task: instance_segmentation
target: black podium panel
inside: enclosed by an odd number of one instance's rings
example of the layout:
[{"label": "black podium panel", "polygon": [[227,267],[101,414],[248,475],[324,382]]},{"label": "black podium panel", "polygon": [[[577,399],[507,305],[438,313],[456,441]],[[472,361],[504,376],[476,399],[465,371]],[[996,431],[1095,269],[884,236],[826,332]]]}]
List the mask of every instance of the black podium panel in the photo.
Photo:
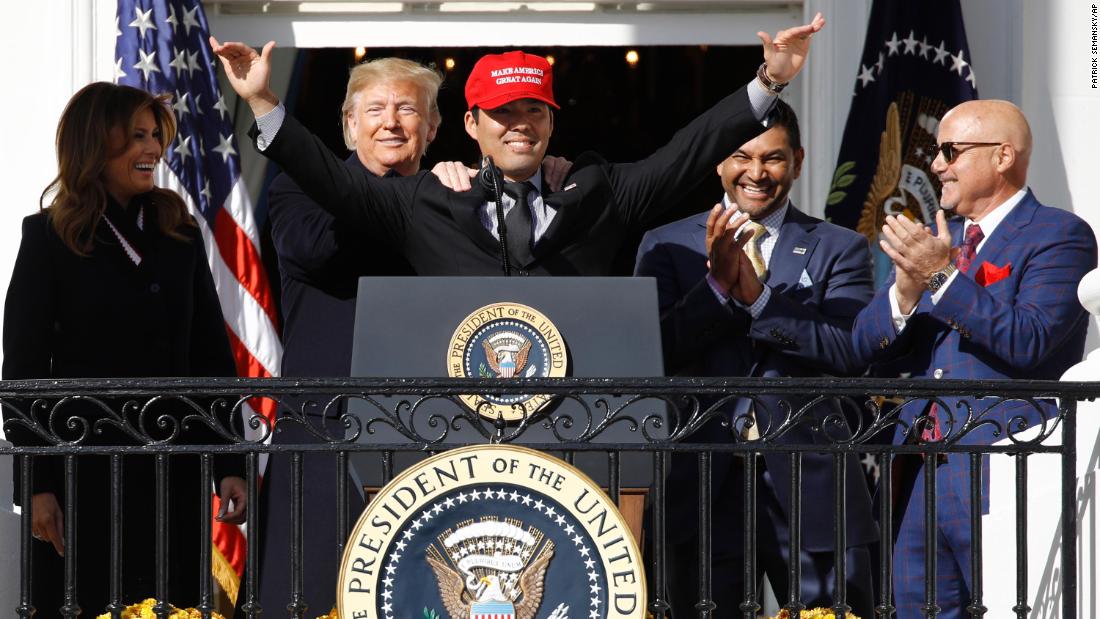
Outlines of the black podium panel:
[{"label": "black podium panel", "polygon": [[[361,278],[359,287],[351,375],[367,377],[447,377],[448,350],[456,331],[475,310],[498,302],[532,307],[552,322],[564,341],[569,360],[567,377],[640,377],[663,376],[663,368],[655,284],[650,278],[554,277],[395,277],[391,278]],[[607,408],[595,405],[594,398],[583,398],[588,407],[569,399],[549,404],[539,415],[568,415],[583,426],[592,414],[594,424],[605,418]],[[652,476],[652,458],[647,454],[627,453],[621,454],[621,482],[624,487],[648,486]],[[426,401],[412,421],[417,434],[424,437],[438,437],[443,431],[428,424],[432,412],[451,420],[459,411],[459,404],[441,400]],[[602,453],[576,453],[575,464],[600,484],[608,484],[608,458]],[[379,455],[369,454],[352,459],[362,483],[371,486],[382,485]],[[626,424],[615,424],[590,442],[597,443],[635,443],[644,440],[639,432],[630,432]],[[384,424],[375,424],[373,433],[362,432],[359,441],[375,443],[401,443],[409,439]],[[444,443],[485,442],[483,435],[463,423],[449,429]],[[525,430],[517,443],[558,443],[551,430],[536,422]],[[640,418],[643,412],[663,416],[666,408],[657,400],[631,406],[631,417]],[[348,410],[366,419],[379,416],[379,409],[363,402],[350,402]],[[394,473],[427,456],[418,453],[399,453],[394,458]],[[376,396],[382,408],[393,412],[397,402],[410,397]],[[615,408],[630,396],[602,396]],[[577,436],[577,423],[572,430],[558,430],[568,439]]]}]

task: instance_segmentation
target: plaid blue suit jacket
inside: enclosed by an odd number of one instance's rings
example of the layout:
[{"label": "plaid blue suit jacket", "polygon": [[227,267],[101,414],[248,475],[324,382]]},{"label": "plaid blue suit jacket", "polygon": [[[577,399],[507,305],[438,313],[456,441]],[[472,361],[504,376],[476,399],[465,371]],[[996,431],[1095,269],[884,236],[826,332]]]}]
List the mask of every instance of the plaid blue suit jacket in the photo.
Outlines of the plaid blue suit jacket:
[{"label": "plaid blue suit jacket", "polygon": [[[889,297],[892,280],[879,290],[870,305],[858,315],[853,330],[854,347],[877,376],[896,376],[905,371],[915,378],[927,377],[949,379],[1058,379],[1065,370],[1082,359],[1089,317],[1077,298],[1077,286],[1085,274],[1097,266],[1097,240],[1088,224],[1072,213],[1040,204],[1031,192],[1001,222],[977,254],[968,273],[959,273],[934,306],[927,291],[903,330],[898,334],[892,320]],[[1017,415],[1031,425],[1053,417],[1054,403],[1041,401],[1037,407],[1027,403],[943,397],[944,408],[938,414],[945,440],[952,441],[966,421],[968,408],[1001,426],[1002,434],[996,437],[996,428],[988,425],[970,431],[959,442],[970,444],[988,444],[1005,437],[1003,431]],[[940,475],[945,483],[955,484],[962,497],[968,496],[966,470],[964,458],[957,455],[950,457],[951,466]],[[909,425],[927,409],[927,401],[915,401],[901,408],[900,419]],[[1009,272],[1004,277],[981,284],[977,278],[985,263]],[[949,222],[954,245],[961,241],[963,222],[960,218]],[[894,440],[899,444],[909,438],[900,426]]]}]

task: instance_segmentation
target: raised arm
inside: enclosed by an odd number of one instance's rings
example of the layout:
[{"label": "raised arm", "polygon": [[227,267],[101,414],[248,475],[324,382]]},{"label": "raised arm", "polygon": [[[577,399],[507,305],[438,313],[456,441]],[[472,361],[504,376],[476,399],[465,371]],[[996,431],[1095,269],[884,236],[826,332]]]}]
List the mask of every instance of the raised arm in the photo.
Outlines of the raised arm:
[{"label": "raised arm", "polygon": [[[758,77],[719,102],[676,133],[668,143],[646,158],[635,163],[611,165],[608,172],[623,221],[629,225],[645,224],[674,204],[683,193],[691,189],[715,168],[729,153],[765,130],[763,121],[773,106],[776,94]],[[781,31],[773,37],[763,32],[757,33],[763,43],[764,75],[768,82],[782,84],[789,82],[802,70],[809,52],[810,40],[826,23],[819,12],[811,23]]]},{"label": "raised arm", "polygon": [[245,100],[256,117],[257,124],[252,133],[259,151],[277,164],[321,207],[374,241],[400,246],[404,238],[414,193],[423,175],[382,181],[362,171],[349,169],[323,142],[285,112],[278,99],[270,89],[269,80],[273,42],[268,42],[260,52],[237,42],[221,44],[211,36],[210,43],[220,59],[230,84],[238,95]]}]

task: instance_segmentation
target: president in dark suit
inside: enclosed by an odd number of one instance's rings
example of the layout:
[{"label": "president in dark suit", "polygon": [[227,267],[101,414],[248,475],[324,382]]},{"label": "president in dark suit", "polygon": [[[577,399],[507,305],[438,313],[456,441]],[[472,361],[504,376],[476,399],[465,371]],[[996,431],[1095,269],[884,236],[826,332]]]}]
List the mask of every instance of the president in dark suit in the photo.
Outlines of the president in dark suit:
[{"label": "president in dark suit", "polygon": [[[781,31],[774,40],[763,32],[765,62],[756,79],[702,114],[674,136],[670,143],[642,161],[631,164],[613,164],[592,153],[578,157],[562,191],[550,194],[542,184],[539,169],[554,128],[552,70],[544,58],[517,52],[483,57],[474,68],[466,84],[467,111],[464,121],[468,134],[478,142],[483,155],[491,156],[511,186],[503,200],[512,264],[520,275],[599,275],[607,273],[613,257],[629,229],[643,224],[669,207],[681,192],[695,184],[727,154],[730,147],[757,136],[779,89],[800,71],[808,51],[810,36],[825,24],[819,14],[812,24]],[[272,42],[260,53],[240,43],[221,44],[211,39],[233,88],[246,100],[258,120],[257,144],[264,154],[280,164],[319,204],[373,240],[382,239],[396,246],[420,275],[496,275],[501,273],[501,247],[494,205],[479,185],[464,193],[453,192],[427,173],[385,182],[349,170],[284,111],[267,85]]]},{"label": "president in dark suit", "polygon": [[[931,168],[942,184],[941,206],[961,216],[949,222],[941,210],[934,229],[894,216],[887,216],[880,245],[895,264],[894,275],[857,319],[853,332],[856,351],[872,363],[872,372],[888,377],[907,371],[913,378],[958,379],[1057,379],[1083,356],[1089,316],[1076,297],[1080,280],[1097,265],[1097,243],[1091,227],[1071,212],[1042,205],[1027,187],[1027,172],[1033,139],[1025,116],[1007,101],[977,100],[964,103],[946,113],[938,126],[938,152]],[[895,470],[903,473],[901,522],[895,545],[894,585],[898,619],[926,617],[924,477],[930,462],[939,462],[936,490],[936,570],[938,616],[953,619],[967,616],[972,593],[970,519],[972,508],[968,456],[959,452],[940,458],[895,457]],[[1021,402],[944,397],[934,406],[924,399],[902,406],[896,443],[923,441],[987,445],[1041,422],[1052,423],[1057,411],[1053,401]],[[981,513],[988,513],[988,456],[983,458]],[[982,422],[961,434],[963,424]],[[977,419],[966,419],[970,409]]]},{"label": "president in dark suit", "polygon": [[[277,252],[282,286],[283,341],[282,376],[347,377],[350,371],[354,317],[359,277],[413,275],[410,265],[384,244],[364,243],[306,195],[290,177],[281,173],[270,185],[268,196],[273,242]],[[343,163],[350,170],[379,177],[409,176],[419,171],[421,160],[441,121],[436,98],[442,78],[436,71],[401,58],[381,58],[355,66],[350,73],[341,115],[345,144],[352,153]],[[336,517],[336,458],[318,453],[303,457],[304,530],[310,543],[303,545],[303,601],[314,615],[326,612],[334,606],[338,563]],[[279,613],[290,600],[292,590],[289,542],[292,534],[290,460],[285,456],[273,453],[266,470],[260,505],[261,564],[258,581],[262,608]],[[288,400],[314,429],[337,439],[345,435],[338,417],[343,408],[334,408],[323,418],[324,396]],[[303,425],[282,421],[271,441],[276,444],[299,444],[319,441],[318,437]],[[363,500],[350,482],[348,499],[353,519],[362,510]]]},{"label": "president in dark suit", "polygon": [[[771,115],[769,130],[744,144],[717,167],[726,194],[716,208],[646,233],[639,250],[636,275],[656,278],[667,371],[696,376],[799,377],[862,373],[849,339],[852,320],[873,295],[869,250],[863,236],[802,213],[787,198],[793,182],[799,176],[804,154],[795,112],[781,100]],[[719,617],[733,616],[744,597],[744,464],[741,456],[714,454],[712,472],[712,592]],[[821,453],[802,454],[801,502],[804,515],[801,527],[801,601],[809,606],[831,606],[834,580],[834,457]],[[788,454],[767,453],[759,460],[757,480],[757,578],[747,586],[757,589],[761,573],[766,573],[782,605],[789,599],[790,521],[791,468]],[[673,559],[671,599],[675,618],[694,616],[698,590],[698,471],[695,454],[673,455],[668,499],[669,543]],[[869,545],[877,538],[867,487],[855,456],[846,457],[847,601],[858,616],[870,617],[873,607]],[[760,396],[753,401],[739,400],[722,412],[727,426],[713,420],[687,439],[692,442],[733,442],[774,431],[785,420],[777,396]],[[777,437],[774,444],[828,444],[830,439],[803,422]],[[807,412],[819,423],[829,416],[859,414],[828,403],[812,406]],[[809,396],[788,400],[796,412],[809,402]]]}]

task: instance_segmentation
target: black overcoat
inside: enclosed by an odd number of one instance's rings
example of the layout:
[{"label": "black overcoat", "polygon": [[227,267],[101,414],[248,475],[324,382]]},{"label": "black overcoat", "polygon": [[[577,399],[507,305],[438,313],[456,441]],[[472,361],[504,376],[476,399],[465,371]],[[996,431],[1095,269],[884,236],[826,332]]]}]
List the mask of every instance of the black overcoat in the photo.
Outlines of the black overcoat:
[{"label": "black overcoat", "polygon": [[[23,219],[21,243],[6,298],[3,333],[3,379],[236,376],[235,367],[222,314],[198,227],[181,226],[182,240],[159,233],[154,208],[144,208],[144,229],[137,229],[135,207],[126,211],[112,202],[106,211],[142,256],[140,267],[131,260],[106,222],[101,221],[94,233],[94,246],[88,256],[78,256],[60,241],[45,211]],[[77,546],[78,602],[88,615],[103,613],[109,590],[109,463],[106,456],[82,456],[77,459]],[[138,602],[155,594],[154,533],[155,467],[151,456],[123,456],[122,602]],[[201,518],[201,488],[197,455],[170,458],[169,497],[169,601],[190,607],[198,603],[199,551]],[[54,616],[62,602],[62,561],[47,542],[35,541],[33,551],[34,604],[42,616]],[[64,475],[60,457],[38,457],[34,461],[33,493],[53,492],[64,509]],[[153,439],[167,438],[154,422],[162,413],[177,420],[192,410],[170,400],[148,410],[145,424]],[[178,443],[209,444],[225,442],[206,426],[193,423],[173,440]],[[99,434],[90,429],[82,444],[134,444],[139,441],[107,426]],[[14,444],[44,444],[46,440],[11,422],[12,414],[6,409],[7,436]],[[63,419],[76,414],[92,422],[106,415],[94,406],[80,402],[61,409]],[[216,458],[215,478],[242,473],[239,458]],[[61,440],[74,440],[78,436],[61,421],[48,426]],[[106,404],[118,412],[123,401],[110,399]],[[132,411],[126,416],[136,426],[138,413]],[[28,402],[13,402],[25,412]]]}]

